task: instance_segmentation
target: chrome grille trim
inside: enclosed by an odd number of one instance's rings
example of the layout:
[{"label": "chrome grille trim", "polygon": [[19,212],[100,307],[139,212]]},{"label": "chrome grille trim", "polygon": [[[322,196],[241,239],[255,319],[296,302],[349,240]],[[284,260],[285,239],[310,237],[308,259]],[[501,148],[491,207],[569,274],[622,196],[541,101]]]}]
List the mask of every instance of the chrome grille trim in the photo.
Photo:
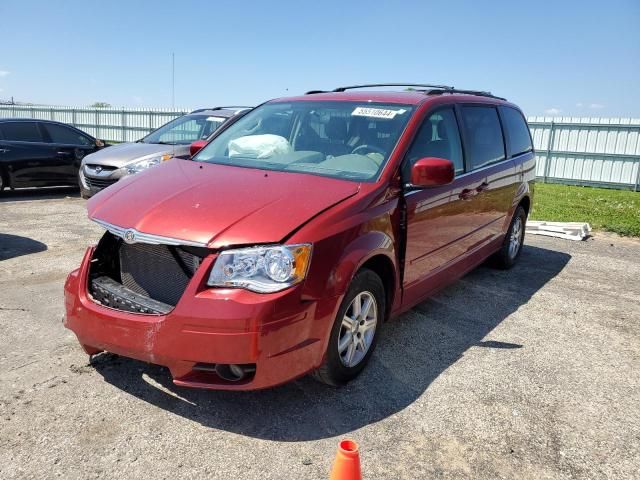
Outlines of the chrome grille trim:
[{"label": "chrome grille trim", "polygon": [[100,220],[93,218],[89,218],[98,224],[115,236],[121,238],[129,243],[125,238],[125,234],[128,232],[133,232],[135,236],[135,241],[131,243],[144,243],[156,245],[186,246],[201,247],[207,247],[207,243],[198,242],[162,236],[145,233],[131,228],[125,228]]}]

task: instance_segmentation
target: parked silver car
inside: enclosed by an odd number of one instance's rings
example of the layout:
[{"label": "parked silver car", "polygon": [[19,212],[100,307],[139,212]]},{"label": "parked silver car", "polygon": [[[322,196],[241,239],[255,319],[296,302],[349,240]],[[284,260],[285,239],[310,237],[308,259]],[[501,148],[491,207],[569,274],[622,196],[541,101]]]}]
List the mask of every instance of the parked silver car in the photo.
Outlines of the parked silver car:
[{"label": "parked silver car", "polygon": [[200,140],[207,140],[223,123],[248,111],[252,107],[217,107],[206,109],[200,109],[173,120],[134,143],[124,143],[114,145],[108,148],[86,156],[83,160],[79,170],[79,181],[82,197],[87,198],[116,182],[124,176],[134,174],[175,157],[186,156],[190,154],[190,143]]}]

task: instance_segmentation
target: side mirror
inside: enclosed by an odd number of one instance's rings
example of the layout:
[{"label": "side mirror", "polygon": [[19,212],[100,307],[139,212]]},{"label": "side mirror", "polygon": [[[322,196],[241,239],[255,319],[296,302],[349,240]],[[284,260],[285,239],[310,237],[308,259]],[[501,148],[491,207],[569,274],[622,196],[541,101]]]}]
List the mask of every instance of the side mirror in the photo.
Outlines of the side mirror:
[{"label": "side mirror", "polygon": [[190,144],[190,155],[192,156],[194,155],[204,147],[207,145],[207,141],[203,140],[198,140]]},{"label": "side mirror", "polygon": [[453,181],[455,174],[454,164],[450,160],[433,157],[426,157],[416,161],[412,167],[411,172],[411,186],[420,188],[427,187],[440,186],[449,184]]},{"label": "side mirror", "polygon": [[99,139],[95,139],[95,143],[96,147],[101,148],[105,147],[105,143],[104,141]]}]

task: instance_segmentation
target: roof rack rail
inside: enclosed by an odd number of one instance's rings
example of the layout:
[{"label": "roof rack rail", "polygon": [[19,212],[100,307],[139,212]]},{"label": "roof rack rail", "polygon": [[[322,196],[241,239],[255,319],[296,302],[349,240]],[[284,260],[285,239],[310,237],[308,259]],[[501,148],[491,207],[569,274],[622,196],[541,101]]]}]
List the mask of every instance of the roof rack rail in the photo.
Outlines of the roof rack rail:
[{"label": "roof rack rail", "polygon": [[195,113],[205,111],[211,111],[229,109],[251,109],[255,107],[245,106],[217,106],[219,107],[205,108],[197,109],[191,112],[191,113]]},{"label": "roof rack rail", "polygon": [[424,88],[447,89],[453,89],[454,87],[443,85],[426,84],[404,83],[380,83],[378,84],[369,84],[355,85],[335,88],[332,92],[343,92],[347,90],[363,88],[380,87],[419,87]]},{"label": "roof rack rail", "polygon": [[455,93],[480,96],[505,100],[505,98],[496,96],[486,91],[458,89],[452,86],[442,85],[406,83],[380,83],[378,84],[367,84],[339,87],[331,91],[321,90],[313,90],[306,92],[307,95],[312,94],[335,92],[344,92],[347,90],[363,88],[380,87],[409,87],[413,88],[417,87],[419,92],[425,93],[428,95],[437,95],[445,93]]},{"label": "roof rack rail", "polygon": [[440,95],[444,93],[449,93],[451,94],[455,93],[469,95],[479,96],[497,99],[501,100],[506,101],[506,98],[496,96],[491,93],[492,92],[484,91],[469,90],[452,88],[451,89],[439,90],[431,90],[424,92],[428,95]]}]

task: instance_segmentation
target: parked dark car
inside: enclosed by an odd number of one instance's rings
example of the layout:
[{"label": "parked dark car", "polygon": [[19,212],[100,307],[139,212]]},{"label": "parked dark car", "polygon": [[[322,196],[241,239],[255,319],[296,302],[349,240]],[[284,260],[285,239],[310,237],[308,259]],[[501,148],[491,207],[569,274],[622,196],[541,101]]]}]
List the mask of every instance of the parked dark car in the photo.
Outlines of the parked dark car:
[{"label": "parked dark car", "polygon": [[251,109],[251,107],[235,106],[198,109],[171,121],[155,130],[136,142],[121,143],[105,151],[99,152],[84,159],[79,174],[79,181],[82,197],[88,198],[124,177],[138,173],[173,158],[188,157],[193,142],[202,142],[202,147],[218,128],[230,120],[238,118]]},{"label": "parked dark car", "polygon": [[51,121],[32,119],[0,119],[0,191],[6,188],[61,186],[77,186],[78,171],[82,160],[86,155],[93,153],[105,146],[103,142],[80,130],[67,124]]}]

